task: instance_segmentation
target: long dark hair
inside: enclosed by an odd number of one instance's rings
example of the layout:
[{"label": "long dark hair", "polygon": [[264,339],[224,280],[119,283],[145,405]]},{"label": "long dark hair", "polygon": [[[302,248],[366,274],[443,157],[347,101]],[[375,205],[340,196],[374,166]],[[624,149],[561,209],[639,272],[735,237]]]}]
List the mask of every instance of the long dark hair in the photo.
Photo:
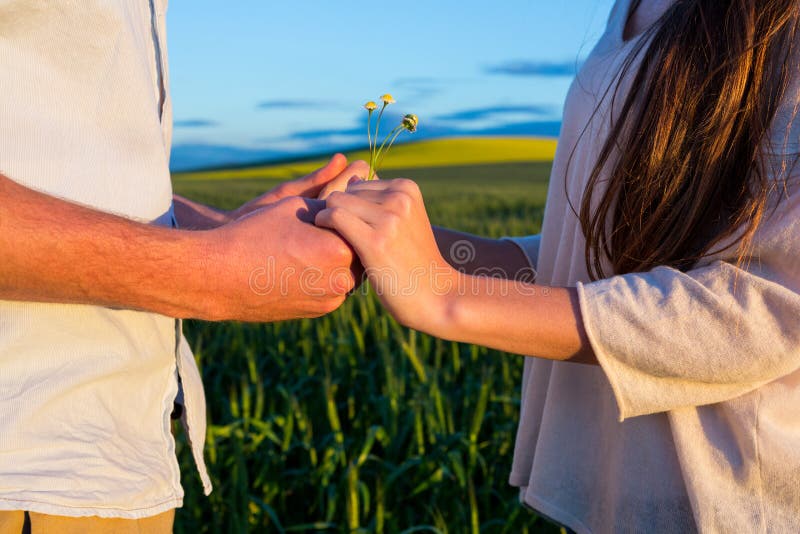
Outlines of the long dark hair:
[{"label": "long dark hair", "polygon": [[[592,172],[578,213],[586,240],[586,263],[593,280],[612,274],[643,271],[665,264],[685,271],[705,256],[737,245],[740,262],[766,210],[771,184],[764,151],[769,129],[793,76],[798,70],[797,38],[800,0],[677,0],[651,28],[641,37],[623,66],[623,76],[641,56],[641,64],[626,98]],[[612,168],[603,195],[593,194],[607,165]],[[602,257],[609,259],[614,273],[603,273]],[[634,13],[642,0],[633,0],[630,13]]]}]

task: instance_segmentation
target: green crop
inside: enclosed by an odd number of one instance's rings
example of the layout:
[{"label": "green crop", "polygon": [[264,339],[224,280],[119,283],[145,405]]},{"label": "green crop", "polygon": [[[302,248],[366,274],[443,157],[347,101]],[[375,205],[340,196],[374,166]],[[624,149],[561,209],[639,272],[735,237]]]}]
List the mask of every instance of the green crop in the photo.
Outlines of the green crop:
[{"label": "green crop", "polygon": [[[177,533],[312,532],[438,533],[519,532],[559,532],[519,504],[517,490],[508,485],[518,412],[523,358],[475,346],[446,342],[402,327],[382,310],[375,296],[361,289],[336,312],[322,319],[263,324],[186,322],[186,335],[194,349],[204,380],[208,405],[207,459],[216,491],[204,498],[182,435],[177,439],[187,497],[175,523]],[[420,182],[433,223],[494,237],[534,233],[539,231],[550,163],[522,162],[501,164],[413,166],[385,171],[383,177],[407,176]],[[275,183],[266,170],[228,179],[199,173],[174,177],[176,192],[223,207],[234,206]]]}]

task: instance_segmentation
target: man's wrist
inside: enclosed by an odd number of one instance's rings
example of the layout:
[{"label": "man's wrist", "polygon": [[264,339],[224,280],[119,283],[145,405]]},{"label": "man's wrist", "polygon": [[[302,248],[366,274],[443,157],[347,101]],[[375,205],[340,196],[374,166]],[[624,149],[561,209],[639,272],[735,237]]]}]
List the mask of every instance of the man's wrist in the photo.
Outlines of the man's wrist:
[{"label": "man's wrist", "polygon": [[185,287],[182,293],[183,300],[181,304],[185,311],[185,318],[194,318],[209,321],[219,321],[231,318],[230,310],[225,298],[228,292],[223,283],[229,275],[225,264],[222,260],[226,255],[225,248],[230,245],[216,228],[208,230],[182,233],[182,245],[186,259],[184,277]]}]

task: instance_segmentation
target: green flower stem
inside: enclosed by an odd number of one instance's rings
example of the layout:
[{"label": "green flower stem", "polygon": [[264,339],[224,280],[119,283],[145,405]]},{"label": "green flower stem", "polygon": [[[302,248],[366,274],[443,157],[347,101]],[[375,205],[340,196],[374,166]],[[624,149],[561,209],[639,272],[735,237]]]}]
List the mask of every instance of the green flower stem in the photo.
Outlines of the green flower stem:
[{"label": "green flower stem", "polygon": [[373,149],[372,145],[371,126],[371,119],[373,112],[373,110],[368,110],[368,123],[367,128],[369,147],[371,151]]},{"label": "green flower stem", "polygon": [[374,143],[371,147],[370,152],[370,172],[367,180],[372,180],[377,172],[377,159],[380,152],[379,151],[376,153],[377,144],[377,140],[379,135],[379,129],[382,116],[388,104],[385,100],[380,112],[377,118],[374,137]]},{"label": "green flower stem", "polygon": [[377,147],[377,143],[379,128],[382,116],[385,110],[388,105],[385,101],[381,110],[379,114],[377,119],[374,139],[375,137],[375,144]]},{"label": "green flower stem", "polygon": [[374,157],[373,159],[374,151],[373,142],[371,132],[371,118],[373,114],[373,110],[371,108],[368,112],[368,123],[367,128],[369,148],[370,157],[369,160],[369,169],[368,180],[371,180],[374,173],[373,167],[374,163]]},{"label": "green flower stem", "polygon": [[392,136],[390,141],[384,152],[384,146],[386,143],[386,139],[377,154],[376,158],[377,160],[376,164],[376,168],[381,165],[386,154],[390,149],[397,138],[405,129],[404,125],[400,125],[393,130],[387,137]]},{"label": "green flower stem", "polygon": [[392,140],[389,144],[391,147],[391,143],[404,128],[402,125],[399,125],[390,132],[384,139],[380,147],[377,151],[375,156],[376,164],[376,170],[378,165],[379,160],[382,160],[382,155],[386,146],[388,141],[389,142],[391,138]]}]

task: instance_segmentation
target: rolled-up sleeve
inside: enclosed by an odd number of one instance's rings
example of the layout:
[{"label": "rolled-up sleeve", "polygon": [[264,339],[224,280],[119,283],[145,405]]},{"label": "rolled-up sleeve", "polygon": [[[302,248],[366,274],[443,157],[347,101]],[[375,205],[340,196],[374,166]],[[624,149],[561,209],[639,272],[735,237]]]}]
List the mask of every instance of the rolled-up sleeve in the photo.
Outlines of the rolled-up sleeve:
[{"label": "rolled-up sleeve", "polygon": [[768,245],[772,262],[764,263],[754,259],[746,270],[723,260],[686,272],[667,267],[658,267],[648,272],[627,274],[577,286],[581,312],[588,339],[611,385],[618,404],[621,419],[685,407],[716,403],[738,397],[800,368],[800,245],[800,226],[796,212],[790,223],[771,233]]},{"label": "rolled-up sleeve", "polygon": [[535,270],[537,269],[541,238],[541,234],[536,234],[534,235],[519,237],[507,237],[501,238],[515,244],[524,254],[531,268]]}]

